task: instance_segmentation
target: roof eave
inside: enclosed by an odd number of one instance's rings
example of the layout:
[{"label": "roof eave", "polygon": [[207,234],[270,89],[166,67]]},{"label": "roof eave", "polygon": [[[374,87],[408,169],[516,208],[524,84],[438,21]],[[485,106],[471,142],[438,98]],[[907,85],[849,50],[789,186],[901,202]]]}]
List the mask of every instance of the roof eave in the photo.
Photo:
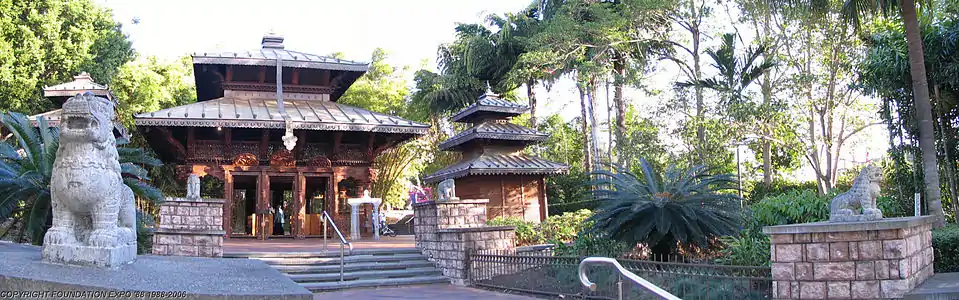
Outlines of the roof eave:
[{"label": "roof eave", "polygon": [[516,115],[520,115],[528,111],[528,108],[514,107],[489,106],[485,105],[480,105],[474,104],[458,112],[451,117],[451,122],[458,122],[474,113],[481,111],[493,112]]},{"label": "roof eave", "polygon": [[[285,124],[283,120],[236,120],[177,118],[154,118],[137,115],[134,122],[136,126],[159,126],[182,127],[216,127],[239,128],[285,128]],[[292,129],[308,130],[331,131],[355,131],[389,133],[400,133],[422,135],[427,133],[429,126],[424,124],[404,125],[385,125],[326,123],[311,122],[295,122]]]},{"label": "roof eave", "polygon": [[556,175],[567,174],[570,168],[566,167],[564,168],[544,168],[532,169],[510,168],[482,168],[484,169],[471,168],[440,174],[441,171],[425,177],[423,179],[425,183],[434,183],[449,179],[456,179],[468,176],[484,176],[507,175]]},{"label": "roof eave", "polygon": [[[236,65],[276,66],[276,59],[233,57],[235,58],[221,57],[193,56],[193,64],[213,64]],[[313,62],[299,61],[283,60],[284,67],[315,69],[321,69],[347,71],[362,72],[368,71],[370,64],[350,64],[326,62]]]},{"label": "roof eave", "polygon": [[545,135],[521,134],[515,133],[472,133],[448,140],[441,143],[437,146],[440,150],[445,151],[478,139],[500,140],[515,141],[528,141],[532,143],[537,143],[545,141],[549,137]]}]

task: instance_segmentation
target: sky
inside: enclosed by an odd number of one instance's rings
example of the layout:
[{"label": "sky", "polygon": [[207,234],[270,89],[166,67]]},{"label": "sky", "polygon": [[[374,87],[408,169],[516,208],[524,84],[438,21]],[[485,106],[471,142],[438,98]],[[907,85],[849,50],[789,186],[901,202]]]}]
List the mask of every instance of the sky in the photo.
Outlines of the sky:
[{"label": "sky", "polygon": [[[455,23],[482,23],[486,15],[493,13],[516,12],[528,6],[532,0],[361,0],[343,1],[317,0],[307,1],[295,0],[252,1],[194,0],[137,1],[129,0],[94,0],[113,10],[115,19],[122,23],[136,50],[143,54],[172,59],[195,52],[222,50],[246,50],[259,49],[262,35],[272,32],[282,35],[287,49],[322,55],[338,52],[344,53],[346,59],[369,62],[375,47],[385,48],[389,53],[388,62],[396,66],[409,66],[414,70],[422,68],[434,70],[437,46],[454,40]],[[539,86],[537,94],[540,98],[537,115],[541,117],[557,114],[568,120],[579,115],[579,99],[572,80],[563,80],[548,91]],[[627,90],[625,97],[641,111],[652,110],[670,95],[669,88],[677,78],[677,69],[669,63],[661,63],[656,72],[649,75],[647,85],[666,91],[656,97],[631,89]],[[848,160],[863,161],[867,152],[872,159],[885,152],[887,140],[883,126],[874,126],[862,141],[856,141],[855,151],[846,154]],[[728,23],[735,12],[717,11],[707,30],[718,35],[736,29]],[[608,118],[605,91],[601,88],[597,110],[601,123]],[[751,40],[750,30],[741,30],[743,40]],[[809,170],[797,172],[796,176],[809,179]],[[715,46],[717,38],[704,43],[706,47]],[[752,156],[744,151],[744,157]]]}]

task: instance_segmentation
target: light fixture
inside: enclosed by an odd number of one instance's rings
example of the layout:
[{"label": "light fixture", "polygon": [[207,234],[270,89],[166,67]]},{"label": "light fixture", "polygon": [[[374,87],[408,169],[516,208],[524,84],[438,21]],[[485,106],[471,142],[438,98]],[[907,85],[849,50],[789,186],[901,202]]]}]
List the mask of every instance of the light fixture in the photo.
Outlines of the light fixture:
[{"label": "light fixture", "polygon": [[222,127],[219,127],[218,125],[217,130],[218,131],[222,131]]}]

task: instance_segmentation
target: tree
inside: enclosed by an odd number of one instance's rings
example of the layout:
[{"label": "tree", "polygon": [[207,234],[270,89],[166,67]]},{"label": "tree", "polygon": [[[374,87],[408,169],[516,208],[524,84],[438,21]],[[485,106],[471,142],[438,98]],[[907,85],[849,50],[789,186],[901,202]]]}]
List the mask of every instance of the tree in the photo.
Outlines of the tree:
[{"label": "tree", "polygon": [[172,61],[165,61],[153,56],[138,57],[134,60],[123,65],[118,69],[111,90],[119,101],[117,118],[129,129],[134,129],[133,115],[138,113],[155,111],[196,102],[193,74],[192,58],[188,56],[181,57]]},{"label": "tree", "polygon": [[[12,220],[0,236],[16,233],[18,243],[27,240],[36,245],[41,245],[46,231],[49,227],[51,206],[50,179],[59,144],[59,131],[55,128],[48,127],[45,119],[41,118],[39,130],[33,127],[25,115],[14,112],[0,114],[0,121],[6,129],[14,134],[15,138],[0,143],[0,221]],[[161,192],[149,184],[150,179],[142,165],[151,166],[158,166],[162,163],[139,148],[117,147],[124,183],[131,188],[137,198],[147,200],[154,204],[163,203],[163,196]],[[138,222],[144,222],[141,216],[149,214],[138,213]],[[127,141],[120,139],[117,146],[123,146]]]},{"label": "tree", "polygon": [[90,73],[94,80],[103,84],[111,83],[118,68],[134,57],[131,43],[122,32],[120,24],[112,20],[112,13],[88,0],[57,1],[53,0],[29,1],[2,0],[0,4],[0,110],[20,111],[29,114],[41,113],[53,108],[53,103],[42,97],[42,87],[58,84],[69,80],[82,71]]},{"label": "tree", "polygon": [[[664,52],[662,57],[675,63],[686,78],[688,82],[695,82],[703,80],[701,58],[702,54],[701,45],[703,41],[703,27],[704,19],[712,13],[712,9],[707,5],[708,1],[700,0],[684,0],[670,13],[669,17],[684,30],[683,34],[688,33],[689,40],[687,45],[680,41],[678,37],[672,37],[665,41],[673,46],[672,51]],[[703,150],[706,145],[706,128],[704,123],[707,109],[705,104],[702,86],[694,86],[694,96],[695,102],[693,115],[696,135],[694,151],[699,154],[700,159],[705,157]]]},{"label": "tree", "polygon": [[646,161],[641,159],[641,174],[635,174],[617,167],[615,172],[600,170],[595,172],[597,179],[594,183],[594,195],[601,205],[599,211],[586,222],[595,222],[590,233],[600,233],[630,245],[646,243],[654,254],[663,256],[669,254],[675,247],[677,242],[705,244],[709,238],[734,234],[740,230],[740,198],[734,193],[727,192],[736,188],[736,179],[732,174],[709,175],[707,168],[701,166],[683,170],[672,166],[662,175]]},{"label": "tree", "polygon": [[[916,118],[919,125],[919,146],[922,153],[923,169],[926,197],[930,212],[939,218],[934,227],[940,227],[944,225],[944,214],[940,197],[939,177],[931,105],[929,94],[929,86],[927,81],[922,38],[920,34],[919,16],[916,9],[918,1],[914,0],[889,1],[885,0],[844,0],[840,11],[843,19],[853,24],[858,31],[868,18],[878,15],[887,16],[898,9],[898,15],[902,21],[905,28],[913,96]],[[775,3],[782,4],[804,11],[812,18],[818,18],[830,10],[831,4],[828,0],[779,0]]]},{"label": "tree", "polygon": [[376,48],[373,53],[371,65],[368,71],[354,83],[337,102],[358,107],[377,112],[394,115],[405,115],[407,107],[406,100],[410,93],[405,77],[409,69],[408,67],[401,68],[392,66],[386,62],[389,53],[385,49]]}]

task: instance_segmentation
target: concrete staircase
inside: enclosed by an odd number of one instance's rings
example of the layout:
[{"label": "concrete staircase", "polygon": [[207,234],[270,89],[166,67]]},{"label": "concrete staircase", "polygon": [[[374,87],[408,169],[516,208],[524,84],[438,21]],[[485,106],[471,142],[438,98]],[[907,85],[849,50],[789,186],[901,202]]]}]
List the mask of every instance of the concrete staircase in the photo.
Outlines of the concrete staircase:
[{"label": "concrete staircase", "polygon": [[331,244],[331,250],[322,252],[261,252],[225,253],[223,257],[258,259],[272,266],[302,286],[314,292],[328,291],[352,288],[392,286],[440,283],[450,282],[433,263],[428,261],[417,249],[357,249],[344,257],[344,266],[343,281],[340,281],[340,264],[339,249],[334,250]]}]

